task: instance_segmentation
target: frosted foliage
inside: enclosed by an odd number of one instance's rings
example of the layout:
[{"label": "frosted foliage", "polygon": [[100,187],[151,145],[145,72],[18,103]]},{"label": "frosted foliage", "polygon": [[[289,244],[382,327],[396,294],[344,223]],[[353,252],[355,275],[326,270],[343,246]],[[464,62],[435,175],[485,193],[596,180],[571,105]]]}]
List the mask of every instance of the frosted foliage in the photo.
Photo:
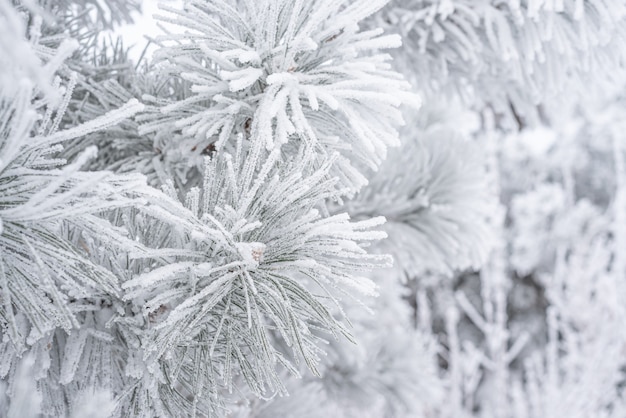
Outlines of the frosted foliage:
[{"label": "frosted foliage", "polygon": [[[72,71],[63,62],[79,45],[58,34],[46,39],[48,14],[32,2],[19,12],[3,1],[10,38],[24,39],[23,44],[1,44],[8,57],[28,57],[7,62],[0,87],[1,164],[0,169],[1,275],[3,335],[0,374],[9,381],[9,410],[22,407],[10,386],[23,379],[41,394],[41,403],[31,407],[54,416],[78,416],[89,414],[136,416],[170,416],[225,413],[224,406],[235,388],[260,396],[286,393],[279,370],[299,375],[300,363],[319,376],[319,358],[325,338],[352,338],[343,320],[340,298],[357,293],[367,296],[376,295],[376,284],[358,273],[389,264],[388,257],[366,253],[367,242],[384,238],[386,234],[371,229],[385,222],[382,217],[352,223],[347,214],[328,215],[325,205],[326,200],[337,200],[345,192],[331,174],[341,157],[334,151],[321,158],[321,144],[312,140],[295,143],[287,154],[263,140],[240,133],[231,137],[230,154],[222,150],[206,161],[199,187],[177,191],[172,182],[165,182],[163,193],[145,186],[142,176],[119,176],[107,171],[81,171],[97,154],[98,138],[112,138],[114,127],[145,108],[117,83],[95,84]],[[34,355],[34,373],[25,377],[18,373],[25,351]],[[385,128],[401,120],[394,101]],[[348,17],[373,12],[365,6],[344,10]],[[71,160],[55,158],[67,143],[74,149],[65,153]],[[71,97],[80,82],[82,104]],[[391,85],[406,87],[397,75]],[[76,116],[63,119],[70,105]],[[71,65],[84,70],[90,68],[74,61]],[[380,38],[379,42],[395,44],[397,40]],[[380,84],[387,79],[373,70]],[[92,92],[100,107],[93,107]],[[26,33],[24,21],[33,24]],[[59,45],[56,50],[39,45]],[[182,205],[177,195],[186,195]]]},{"label": "frosted foliage", "polygon": [[517,113],[527,120],[536,121],[535,105],[566,89],[584,90],[585,83],[593,77],[593,86],[597,89],[607,79],[623,79],[623,71],[618,64],[623,61],[626,11],[626,5],[621,1],[587,0],[520,0],[505,2],[497,0],[480,1],[466,0],[392,0],[376,22],[398,30],[403,38],[403,51],[398,51],[396,56],[407,73],[421,89],[433,92],[441,91],[478,96],[484,103],[491,103],[500,112],[508,112],[510,102]]},{"label": "frosted foliage", "polygon": [[65,130],[58,129],[77,78],[63,66],[63,61],[77,46],[73,40],[62,40],[57,50],[40,45],[42,19],[33,18],[25,39],[24,19],[4,0],[0,3],[1,17],[8,24],[1,29],[19,31],[6,36],[23,42],[4,43],[2,57],[17,57],[3,63],[0,75],[0,273],[2,337],[0,375],[9,382],[7,393],[13,400],[8,407],[8,416],[37,416],[39,407],[34,398],[24,401],[23,396],[39,394],[44,411],[48,396],[40,390],[39,380],[45,377],[50,364],[50,358],[59,355],[57,347],[51,344],[52,335],[59,330],[69,333],[81,325],[82,311],[94,309],[90,301],[119,291],[118,279],[112,272],[89,259],[93,237],[97,235],[104,245],[119,248],[126,238],[97,215],[103,211],[133,205],[135,192],[146,183],[138,176],[118,177],[109,172],[89,173],[79,171],[86,161],[96,157],[96,148],[87,148],[72,162],[53,158],[65,142],[113,124],[136,113],[142,106],[136,102],[131,102],[121,108],[83,125]]},{"label": "frosted foliage", "polygon": [[[480,280],[466,276],[455,288],[446,290],[444,281],[433,292],[433,303],[448,305],[447,309],[433,311],[434,323],[440,318],[446,323],[445,354],[447,365],[444,379],[450,402],[442,405],[438,416],[540,417],[549,416],[621,416],[624,411],[623,383],[624,311],[620,300],[624,297],[622,248],[624,211],[622,182],[617,174],[623,165],[622,138],[616,129],[605,129],[608,120],[620,124],[619,100],[611,99],[595,108],[589,105],[584,118],[569,113],[571,120],[558,129],[546,127],[507,137],[501,146],[501,193],[508,212],[507,223],[501,226],[500,242],[486,265],[481,269]],[[596,180],[606,177],[608,171],[614,172],[611,181],[600,187]],[[608,202],[602,195],[607,192],[615,196]],[[591,131],[594,135],[595,144],[588,143]],[[575,160],[584,161],[588,165],[571,164]],[[596,170],[583,169],[589,165],[600,167]]]},{"label": "frosted foliage", "polygon": [[466,418],[626,417],[625,371],[626,173],[624,47],[625,0],[191,0],[162,4],[162,33],[139,63],[130,61],[125,39],[108,39],[101,30],[134,20],[139,0],[0,0],[0,417],[60,417],[397,418]]},{"label": "frosted foliage", "polygon": [[[382,217],[353,223],[345,213],[324,218],[316,207],[321,200],[335,196],[335,180],[327,179],[331,163],[314,170],[313,161],[306,160],[280,168],[275,164],[277,152],[272,153],[255,175],[245,163],[241,140],[235,155],[225,154],[206,160],[203,186],[188,193],[184,207],[173,201],[146,206],[142,211],[146,217],[135,216],[137,232],[145,242],[160,242],[163,246],[145,255],[161,261],[149,271],[123,283],[126,300],[138,305],[144,325],[139,337],[152,379],[142,381],[154,385],[160,373],[166,381],[182,386],[182,394],[191,394],[163,406],[166,415],[181,407],[187,410],[210,408],[215,400],[198,398],[201,393],[214,393],[218,384],[229,390],[242,378],[253,393],[259,396],[275,392],[285,395],[285,389],[275,369],[279,364],[297,374],[293,367],[302,361],[315,374],[319,374],[320,343],[323,339],[316,330],[323,329],[335,338],[351,335],[334,314],[339,307],[336,296],[340,291],[368,295],[375,294],[375,284],[357,273],[388,262],[385,256],[368,255],[358,243],[384,238],[385,233],[369,230],[383,222]],[[204,358],[205,367],[198,368],[197,358]],[[260,143],[250,153],[262,153]]]},{"label": "frosted foliage", "polygon": [[[396,267],[412,278],[428,272],[451,275],[455,270],[480,267],[487,255],[490,247],[491,235],[487,223],[489,215],[487,178],[478,146],[469,139],[465,139],[458,130],[450,126],[445,118],[441,120],[425,118],[404,130],[405,140],[399,149],[392,152],[388,161],[354,200],[346,204],[354,217],[365,215],[383,215],[388,219],[385,229],[391,237],[382,245],[395,255]],[[437,107],[423,110],[425,114],[436,111]],[[458,114],[453,116],[457,118],[463,116]]]},{"label": "frosted foliage", "polygon": [[[410,307],[396,305],[402,295],[400,285],[384,280],[385,290],[373,306],[378,315],[353,315],[360,349],[354,350],[346,344],[337,347],[331,352],[327,361],[328,365],[324,378],[328,398],[347,416],[391,417],[415,414],[422,415],[441,402],[444,393],[435,363],[438,348],[436,342],[430,333],[414,329],[410,324]],[[386,339],[381,339],[379,335],[385,335]]]},{"label": "frosted foliage", "polygon": [[324,361],[324,376],[321,382],[305,377],[305,381],[290,379],[288,385],[291,395],[283,398],[276,397],[266,404],[252,404],[248,410],[240,413],[242,417],[258,416],[263,417],[283,416],[290,417],[372,417],[425,416],[441,403],[444,392],[443,383],[439,377],[435,363],[438,347],[432,335],[422,330],[414,330],[410,322],[411,310],[408,305],[398,303],[404,292],[400,283],[380,277],[378,273],[374,276],[381,281],[381,296],[368,305],[376,311],[376,315],[363,312],[362,308],[354,305],[349,309],[349,315],[355,327],[355,336],[359,344],[356,348],[348,343],[333,343],[329,348],[329,355]]},{"label": "frosted foliage", "polygon": [[23,2],[28,7],[33,8],[33,3],[37,3],[45,10],[67,19],[66,21],[72,24],[80,23],[83,30],[87,28],[96,29],[100,30],[104,28],[109,29],[117,25],[127,22],[132,22],[135,15],[140,11],[141,1],[137,0],[80,0],[76,1],[68,0],[37,0],[33,1]]},{"label": "frosted foliage", "polygon": [[[514,258],[512,262],[520,273],[524,275],[532,271],[541,264],[545,249],[540,246],[535,245],[535,239],[539,233],[543,241],[549,238],[551,227],[550,222],[557,219],[557,214],[563,210],[565,205],[565,194],[562,188],[557,185],[546,185],[523,195],[515,196],[512,205],[512,216],[524,225],[519,225],[520,233],[516,234],[514,245]],[[553,258],[548,255],[548,259]]]},{"label": "frosted foliage", "polygon": [[[65,40],[57,49],[43,48],[37,45],[41,37],[41,17],[37,17],[31,26],[27,27],[25,18],[12,5],[8,0],[3,0],[0,4],[0,64],[2,68],[0,75],[0,85],[7,98],[26,83],[30,86],[36,86],[52,100],[59,100],[59,92],[52,87],[53,76],[59,66],[78,46],[74,40]],[[27,40],[27,35],[31,38],[31,42]]]},{"label": "frosted foliage", "polygon": [[[44,112],[40,113],[33,101],[40,77],[35,74],[55,70],[56,60],[62,53],[38,57],[35,46],[27,45],[26,54],[31,53],[35,64],[44,68],[32,70],[35,80],[23,79],[18,83],[3,83],[0,88],[0,217],[2,224],[0,243],[2,250],[0,273],[3,301],[0,311],[7,327],[8,335],[19,352],[57,327],[61,327],[68,331],[79,324],[68,301],[117,290],[117,279],[105,269],[86,260],[78,242],[73,242],[59,234],[60,228],[66,222],[85,231],[82,240],[88,239],[89,232],[94,233],[98,222],[92,213],[131,204],[130,192],[142,184],[142,179],[134,177],[117,178],[110,173],[80,173],[79,168],[89,159],[95,157],[95,149],[88,149],[70,165],[50,157],[63,141],[86,134],[100,126],[111,124],[132,113],[133,109],[122,109],[98,120],[71,130],[55,132],[59,115],[63,112],[74,81],[71,77],[64,86],[65,98],[58,94],[44,98]],[[44,85],[40,91],[56,87],[60,91],[61,79],[57,77],[54,85]],[[7,64],[6,72],[19,71]],[[11,64],[19,68],[25,63],[18,61]]]},{"label": "frosted foliage", "polygon": [[[289,397],[277,398],[257,409],[253,408],[240,415],[247,417],[319,417],[330,416],[342,418],[411,416],[410,414],[424,414],[441,401],[444,392],[433,360],[436,358],[436,344],[426,336],[413,331],[403,332],[389,332],[380,328],[370,329],[372,339],[359,339],[360,347],[367,347],[363,351],[350,346],[331,348],[340,352],[329,358],[333,365],[327,369],[322,383],[309,379],[303,381],[293,379]],[[380,337],[373,337],[384,333],[391,344],[380,344]]]},{"label": "frosted foliage", "polygon": [[337,151],[343,155],[333,163],[342,183],[357,188],[365,183],[363,175],[353,167],[351,160],[375,169],[385,157],[387,147],[399,145],[397,125],[403,122],[398,106],[404,101],[416,102],[406,82],[390,68],[389,56],[381,51],[401,45],[398,35],[384,35],[381,29],[361,31],[357,23],[383,7],[385,0],[367,1],[324,0],[306,1],[243,1],[236,3],[219,0],[211,2],[193,1],[187,3],[183,12],[167,8],[171,17],[160,18],[185,28],[185,32],[161,38],[165,46],[156,52],[160,71],[181,78],[188,87],[182,100],[156,100],[155,113],[146,117],[140,132],[181,132],[183,137],[175,146],[199,155],[203,150],[231,147],[236,135],[240,134],[262,142],[269,151],[291,140],[305,143],[326,159]]},{"label": "frosted foliage", "polygon": [[624,317],[624,308],[617,298],[624,293],[623,284],[611,273],[611,245],[602,234],[584,234],[567,256],[563,250],[556,255],[555,274],[547,279],[546,291],[553,304],[548,312],[548,343],[543,353],[529,359],[525,365],[525,394],[520,393],[517,397],[517,416],[557,416],[563,413],[573,416],[586,416],[596,410],[606,416],[620,416],[623,412],[623,400],[619,399],[619,386],[623,380],[623,373],[619,370],[623,365],[624,334],[621,330]]},{"label": "frosted foliage", "polygon": [[553,263],[554,253],[546,253],[545,248],[536,245],[534,239],[541,237],[543,242],[551,242],[550,247],[555,250],[560,246],[587,232],[599,231],[606,227],[606,221],[601,219],[600,210],[587,200],[581,200],[573,207],[567,207],[564,190],[558,185],[551,185],[547,183],[527,193],[515,196],[511,204],[512,216],[515,221],[515,236],[513,242],[513,254],[511,263],[521,275],[526,275],[536,270],[550,270]]}]

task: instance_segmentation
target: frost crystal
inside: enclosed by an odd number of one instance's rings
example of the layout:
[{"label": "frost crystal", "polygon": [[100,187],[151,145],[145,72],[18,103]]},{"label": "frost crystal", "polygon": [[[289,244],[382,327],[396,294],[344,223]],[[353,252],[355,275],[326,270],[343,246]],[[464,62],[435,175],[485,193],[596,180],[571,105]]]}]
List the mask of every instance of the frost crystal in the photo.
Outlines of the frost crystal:
[{"label": "frost crystal", "polygon": [[185,35],[174,34],[161,39],[165,46],[155,54],[161,63],[160,71],[179,78],[187,87],[180,99],[171,98],[160,102],[139,132],[148,133],[163,130],[182,133],[181,142],[169,145],[199,153],[209,147],[232,149],[236,135],[250,136],[262,142],[269,151],[290,141],[304,142],[327,160],[337,149],[342,155],[334,164],[343,184],[358,188],[365,183],[365,178],[353,167],[353,163],[375,168],[385,159],[387,146],[398,146],[397,124],[403,123],[399,107],[403,102],[416,102],[416,97],[409,93],[410,86],[389,66],[390,57],[381,51],[401,45],[398,35],[383,35],[381,30],[362,31],[357,24],[382,7],[387,0],[349,2],[338,0],[238,2],[236,7],[224,0],[188,2],[183,11],[165,8],[174,17],[162,17],[163,21],[174,23],[186,29]]},{"label": "frost crystal", "polygon": [[158,18],[162,31],[139,56],[110,31],[140,16],[141,0],[0,0],[0,417],[214,418],[429,417],[455,418],[626,417],[625,354],[626,143],[625,0],[187,0],[163,2]]}]

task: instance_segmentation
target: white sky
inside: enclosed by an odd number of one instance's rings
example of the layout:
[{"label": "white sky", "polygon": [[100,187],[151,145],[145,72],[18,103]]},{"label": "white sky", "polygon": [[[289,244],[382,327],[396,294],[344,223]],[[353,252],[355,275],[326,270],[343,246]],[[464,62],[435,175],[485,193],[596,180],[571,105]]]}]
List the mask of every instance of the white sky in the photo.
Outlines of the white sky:
[{"label": "white sky", "polygon": [[[182,7],[183,0],[170,0],[166,1],[150,0],[143,0],[142,8],[143,14],[135,18],[135,23],[130,25],[124,25],[116,29],[113,34],[122,36],[124,41],[124,45],[131,48],[129,54],[130,58],[136,62],[139,58],[148,41],[145,36],[153,38],[163,33],[157,25],[157,21],[152,16],[156,14],[167,14],[158,8],[158,3],[166,4],[172,7]],[[149,57],[153,53],[156,48],[152,43],[145,54]]]}]

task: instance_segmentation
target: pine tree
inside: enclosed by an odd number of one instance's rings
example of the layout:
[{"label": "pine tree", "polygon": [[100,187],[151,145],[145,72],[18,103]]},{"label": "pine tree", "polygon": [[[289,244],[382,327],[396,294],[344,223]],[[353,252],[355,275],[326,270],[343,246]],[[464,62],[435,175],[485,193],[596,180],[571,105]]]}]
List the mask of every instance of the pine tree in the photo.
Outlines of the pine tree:
[{"label": "pine tree", "polygon": [[[320,1],[309,6],[274,1],[263,4],[189,3],[177,18],[180,25],[210,30],[181,44],[162,47],[144,79],[147,87],[165,78],[170,88],[162,99],[130,87],[140,76],[130,71],[113,79],[104,77],[120,57],[101,52],[100,65],[69,55],[79,46],[59,32],[59,22],[75,19],[73,6],[46,9],[46,4],[3,5],[3,18],[13,26],[7,37],[21,39],[31,53],[24,62],[10,61],[3,88],[3,258],[4,375],[9,383],[8,396],[14,396],[13,383],[30,357],[43,412],[56,416],[76,415],[87,392],[111,393],[115,400],[114,414],[129,416],[188,416],[222,414],[233,390],[244,388],[257,396],[286,393],[279,371],[298,375],[301,360],[316,375],[323,341],[351,336],[343,321],[342,299],[355,291],[370,297],[376,292],[374,283],[354,273],[390,263],[385,255],[369,255],[362,244],[386,236],[371,229],[385,221],[381,217],[353,222],[346,213],[330,214],[327,205],[354,193],[365,178],[355,166],[375,168],[382,161],[386,146],[398,143],[396,125],[402,122],[398,108],[409,87],[377,50],[399,45],[398,37],[382,37],[380,31],[363,32],[348,22],[361,20],[384,5]],[[114,174],[145,170],[129,169],[122,145],[137,137],[157,138],[165,132],[174,133],[160,152],[166,165],[171,152],[188,167],[182,174],[170,165],[153,181],[162,191],[148,186],[135,174]],[[182,125],[172,122],[172,111],[200,115],[221,124],[212,127],[182,118]],[[97,151],[92,145],[101,146],[106,155],[81,170]],[[13,82],[27,72],[32,78],[13,91]],[[133,95],[155,105],[144,108]],[[23,17],[33,22],[26,36]],[[5,45],[8,54],[19,55],[12,45]],[[346,154],[351,141],[359,152]],[[120,11],[117,3],[110,4],[110,12]],[[257,17],[253,28],[243,22]],[[124,121],[138,113],[135,123]]]},{"label": "pine tree", "polygon": [[624,383],[624,244],[626,237],[623,124],[624,49],[626,3],[622,0],[186,0],[182,5],[161,5],[162,35],[154,39],[155,52],[132,62],[126,42],[101,33],[133,21],[141,6],[139,0],[0,0],[0,416],[21,417],[480,417],[625,416]]}]

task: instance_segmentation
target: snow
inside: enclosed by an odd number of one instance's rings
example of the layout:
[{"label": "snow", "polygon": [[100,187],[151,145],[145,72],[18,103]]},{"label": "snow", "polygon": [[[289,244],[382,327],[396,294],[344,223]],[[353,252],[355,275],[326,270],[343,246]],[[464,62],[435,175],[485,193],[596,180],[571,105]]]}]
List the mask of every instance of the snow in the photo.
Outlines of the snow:
[{"label": "snow", "polygon": [[[511,0],[504,8],[501,0],[178,0],[166,2],[144,1],[144,11],[134,24],[117,28],[135,62],[111,62],[110,52],[100,55],[89,34],[134,9],[134,0],[0,1],[0,329],[0,416],[35,418],[43,412],[52,416],[225,417],[440,417],[445,418],[626,417],[625,359],[626,239],[626,101],[621,93],[626,85],[626,0]],[[150,65],[136,65],[149,37],[154,40],[144,54]]]}]

